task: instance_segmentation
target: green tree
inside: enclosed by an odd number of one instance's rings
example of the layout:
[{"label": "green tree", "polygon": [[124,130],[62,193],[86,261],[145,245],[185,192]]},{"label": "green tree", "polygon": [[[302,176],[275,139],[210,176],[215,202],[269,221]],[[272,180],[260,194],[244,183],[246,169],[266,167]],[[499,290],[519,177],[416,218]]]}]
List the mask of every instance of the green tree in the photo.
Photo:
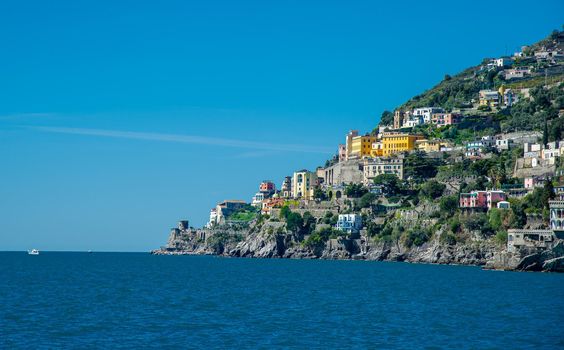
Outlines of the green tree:
[{"label": "green tree", "polygon": [[432,200],[441,197],[446,187],[445,185],[435,180],[431,180],[426,182],[421,186],[420,193],[423,197]]},{"label": "green tree", "polygon": [[549,134],[548,127],[548,123],[546,119],[546,117],[544,121],[543,136],[543,143],[545,147],[546,147],[549,141]]},{"label": "green tree", "polygon": [[544,208],[549,209],[549,201],[555,198],[554,188],[553,185],[552,181],[548,180],[547,180],[544,185],[543,190],[543,202]]},{"label": "green tree", "polygon": [[392,125],[394,120],[394,113],[386,110],[382,113],[381,118],[379,124],[381,126],[388,125]]},{"label": "green tree", "polygon": [[424,181],[425,179],[434,178],[437,174],[439,165],[441,165],[441,161],[433,158],[428,158],[425,152],[419,151],[408,154],[406,158],[404,164],[404,173],[406,177],[418,182]]},{"label": "green tree", "polygon": [[369,191],[361,184],[351,183],[352,184],[348,184],[345,188],[345,194],[349,197],[354,198],[358,198],[362,196]]},{"label": "green tree", "polygon": [[289,213],[286,219],[286,226],[287,230],[296,233],[300,232],[303,229],[304,225],[304,221],[302,217],[299,213],[291,212]]},{"label": "green tree", "polygon": [[490,209],[487,215],[488,215],[488,220],[491,227],[494,231],[498,231],[503,226],[503,222],[501,210],[496,208],[491,208],[493,209]]},{"label": "green tree", "polygon": [[381,174],[374,178],[373,182],[376,185],[382,186],[382,190],[385,195],[390,196],[396,195],[400,192],[399,179],[396,175],[392,174]]},{"label": "green tree", "polygon": [[431,236],[431,232],[427,229],[423,229],[420,227],[415,227],[415,228],[404,232],[401,237],[401,241],[405,246],[410,248],[413,246],[420,246],[427,242]]},{"label": "green tree", "polygon": [[452,196],[445,196],[440,199],[440,204],[439,202],[440,210],[448,216],[452,216],[456,211],[458,209],[459,203],[458,197],[454,195],[450,195]]},{"label": "green tree", "polygon": [[327,199],[327,195],[326,194],[323,190],[319,188],[315,188],[314,191],[313,195],[314,199],[318,200],[323,201]]},{"label": "green tree", "polygon": [[279,216],[281,220],[282,219],[287,219],[289,215],[291,212],[290,208],[286,205],[285,205],[281,208]]},{"label": "green tree", "polygon": [[308,211],[305,211],[303,215],[303,228],[304,234],[308,234],[314,231],[316,226],[316,220],[314,216]]},{"label": "green tree", "polygon": [[370,193],[366,193],[360,198],[359,205],[362,208],[369,208],[371,205],[377,198],[376,194]]}]

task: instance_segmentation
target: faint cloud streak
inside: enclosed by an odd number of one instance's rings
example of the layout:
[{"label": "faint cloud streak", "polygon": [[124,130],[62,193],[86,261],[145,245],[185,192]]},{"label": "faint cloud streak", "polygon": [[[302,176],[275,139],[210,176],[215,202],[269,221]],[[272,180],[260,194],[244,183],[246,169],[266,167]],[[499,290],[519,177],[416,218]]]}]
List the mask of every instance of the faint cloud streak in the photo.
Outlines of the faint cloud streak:
[{"label": "faint cloud streak", "polygon": [[[80,135],[140,140],[192,144],[219,146],[233,148],[243,148],[261,151],[280,151],[289,152],[320,153],[325,154],[333,152],[331,148],[314,146],[294,144],[281,144],[257,142],[233,139],[208,137],[188,135],[169,134],[111,130],[101,129],[77,128],[36,126],[29,128],[44,132],[66,134]],[[257,152],[250,152],[239,156],[246,157],[260,156]]]}]

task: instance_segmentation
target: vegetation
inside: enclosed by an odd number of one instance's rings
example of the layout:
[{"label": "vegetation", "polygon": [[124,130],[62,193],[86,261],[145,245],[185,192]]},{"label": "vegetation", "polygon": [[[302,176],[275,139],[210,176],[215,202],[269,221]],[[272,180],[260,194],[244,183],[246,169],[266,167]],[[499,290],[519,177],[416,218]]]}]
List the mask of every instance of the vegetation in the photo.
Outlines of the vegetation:
[{"label": "vegetation", "polygon": [[358,184],[353,183],[349,184],[345,187],[345,194],[349,197],[353,198],[357,198],[361,197],[368,192],[368,188],[367,190],[362,184]]},{"label": "vegetation", "polygon": [[304,246],[314,249],[315,248],[319,248],[323,247],[328,240],[341,237],[345,237],[347,233],[331,228],[323,228],[316,231],[311,234],[303,243]]},{"label": "vegetation", "polygon": [[245,207],[235,211],[230,215],[229,214],[228,220],[231,221],[235,221],[248,222],[254,220],[259,214],[257,208],[254,207],[250,205],[246,205]]}]

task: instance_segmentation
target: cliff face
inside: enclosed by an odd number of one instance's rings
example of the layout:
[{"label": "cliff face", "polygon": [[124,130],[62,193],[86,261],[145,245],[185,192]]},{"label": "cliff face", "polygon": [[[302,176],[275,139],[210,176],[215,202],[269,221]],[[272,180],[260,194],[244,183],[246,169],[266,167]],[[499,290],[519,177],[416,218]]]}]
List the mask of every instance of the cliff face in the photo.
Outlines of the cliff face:
[{"label": "cliff face", "polygon": [[383,242],[363,236],[357,239],[342,238],[330,239],[325,243],[312,247],[304,244],[304,237],[284,231],[282,222],[268,222],[261,225],[235,226],[222,226],[211,229],[191,230],[171,234],[166,247],[152,252],[157,255],[214,255],[230,257],[311,259],[391,261],[418,263],[469,265],[482,266],[488,269],[525,271],[547,271],[564,272],[564,242],[558,243],[552,250],[530,254],[509,253],[496,244],[486,240],[475,240],[468,243],[445,244],[437,237],[418,247],[408,248],[400,242]]},{"label": "cliff face", "polygon": [[388,261],[401,261],[423,263],[476,265],[485,265],[488,260],[492,258],[499,248],[492,244],[485,242],[473,242],[469,244],[447,245],[439,243],[439,239],[434,239],[421,246],[410,249],[404,246],[399,242],[380,242],[364,237],[353,239],[344,238],[330,239],[323,244],[312,247],[303,244],[303,239],[294,234],[284,232],[275,233],[276,228],[281,227],[280,223],[268,223],[259,228],[255,226],[241,228],[219,227],[212,229],[187,231],[180,234],[171,234],[167,246],[163,249],[152,252],[156,254],[208,254],[235,257],[270,258],[323,259],[346,259]]}]

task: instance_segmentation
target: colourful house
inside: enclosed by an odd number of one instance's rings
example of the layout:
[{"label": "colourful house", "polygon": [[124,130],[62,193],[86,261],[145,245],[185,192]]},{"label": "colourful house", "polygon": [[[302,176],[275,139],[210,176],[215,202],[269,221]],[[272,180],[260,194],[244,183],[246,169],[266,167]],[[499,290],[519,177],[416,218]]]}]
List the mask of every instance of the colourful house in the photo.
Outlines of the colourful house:
[{"label": "colourful house", "polygon": [[436,113],[432,115],[432,123],[438,126],[439,127],[443,126],[459,124],[462,120],[462,115],[457,113]]},{"label": "colourful house", "polygon": [[356,136],[352,138],[350,151],[347,158],[361,158],[370,157],[372,153],[372,146],[377,140],[376,136],[367,135],[363,136]]},{"label": "colourful house", "polygon": [[398,153],[415,150],[415,142],[418,140],[423,139],[423,136],[419,135],[414,135],[403,133],[385,133],[382,137],[382,149],[383,156],[388,156],[393,154]]},{"label": "colourful house", "polygon": [[461,193],[459,200],[459,207],[469,209],[491,209],[497,207],[498,203],[507,201],[507,196],[505,192],[500,190],[488,190],[484,191],[473,191],[469,193]]},{"label": "colourful house", "polygon": [[306,170],[301,170],[294,173],[292,184],[292,194],[293,198],[300,199],[298,198],[309,200],[313,199],[313,191],[317,184],[317,176],[315,172],[311,172]]}]

